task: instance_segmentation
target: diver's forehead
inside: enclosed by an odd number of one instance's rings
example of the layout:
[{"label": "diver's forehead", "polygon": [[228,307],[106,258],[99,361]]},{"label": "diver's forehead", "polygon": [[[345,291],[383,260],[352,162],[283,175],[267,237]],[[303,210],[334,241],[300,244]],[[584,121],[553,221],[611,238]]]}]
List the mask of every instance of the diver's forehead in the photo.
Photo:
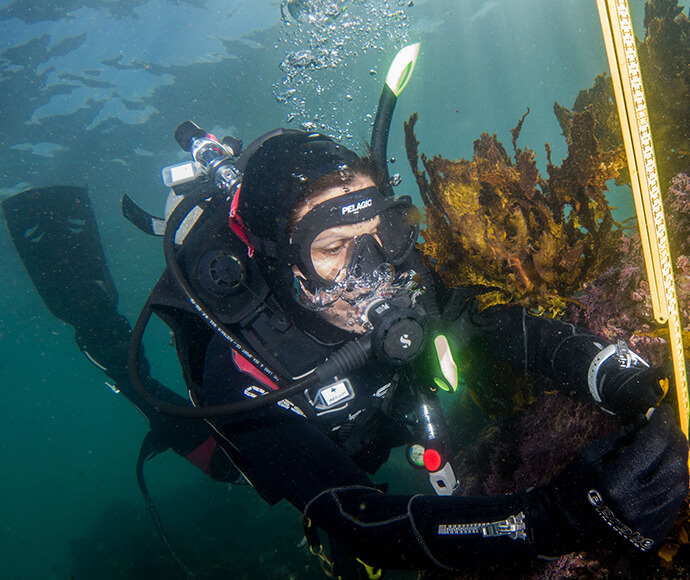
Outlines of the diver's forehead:
[{"label": "diver's forehead", "polygon": [[375,186],[375,183],[371,177],[367,175],[355,174],[352,178],[342,184],[329,187],[312,196],[296,210],[296,222],[298,222],[315,207],[325,202],[350,193]]}]

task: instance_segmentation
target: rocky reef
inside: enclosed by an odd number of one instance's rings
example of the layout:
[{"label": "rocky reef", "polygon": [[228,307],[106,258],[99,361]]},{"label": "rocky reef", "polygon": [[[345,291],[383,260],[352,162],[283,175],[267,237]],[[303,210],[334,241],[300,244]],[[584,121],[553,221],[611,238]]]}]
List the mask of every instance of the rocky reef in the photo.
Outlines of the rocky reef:
[{"label": "rocky reef", "polygon": [[[571,108],[553,105],[568,146],[568,155],[559,166],[553,163],[547,143],[547,176],[538,173],[535,151],[517,146],[526,113],[512,132],[512,155],[493,135],[483,134],[475,142],[472,160],[453,160],[422,154],[415,134],[416,114],[405,125],[407,155],[425,207],[426,224],[420,249],[428,265],[449,285],[475,285],[483,288],[478,297],[481,308],[504,303],[521,304],[536,314],[567,319],[613,341],[624,340],[655,366],[669,360],[668,330],[654,320],[639,236],[633,224],[615,222],[606,194],[608,182],[630,183],[610,76],[601,73],[589,89],[581,91]],[[533,390],[529,376],[506,377],[507,390],[485,389],[481,381],[470,383],[448,416],[457,453],[456,461],[464,494],[503,493],[545,483],[566,464],[577,448],[618,428],[616,421],[587,404],[573,402],[549,390],[549,384]],[[690,359],[690,91],[690,22],[677,0],[654,0],[646,3],[645,36],[638,44],[667,218],[687,358]],[[472,574],[424,573],[422,577],[477,579],[501,577],[522,578],[684,578],[690,576],[690,508],[686,505],[658,556],[642,557],[606,551],[568,555],[550,563],[528,562],[521,573],[497,563]]]}]

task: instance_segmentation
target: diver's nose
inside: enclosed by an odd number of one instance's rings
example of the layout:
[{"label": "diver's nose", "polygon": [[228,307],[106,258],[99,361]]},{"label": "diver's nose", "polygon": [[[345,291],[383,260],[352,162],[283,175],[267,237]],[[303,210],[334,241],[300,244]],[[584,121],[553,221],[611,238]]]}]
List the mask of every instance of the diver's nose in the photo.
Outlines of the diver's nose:
[{"label": "diver's nose", "polygon": [[385,253],[378,242],[375,237],[370,234],[364,234],[357,239],[350,265],[349,274],[359,278],[366,275],[371,275],[380,266],[387,261]]}]

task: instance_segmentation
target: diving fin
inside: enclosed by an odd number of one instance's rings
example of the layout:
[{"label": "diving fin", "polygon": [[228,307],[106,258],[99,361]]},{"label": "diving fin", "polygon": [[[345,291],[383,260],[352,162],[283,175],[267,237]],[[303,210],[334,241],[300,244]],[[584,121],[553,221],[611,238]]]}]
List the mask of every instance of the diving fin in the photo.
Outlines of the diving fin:
[{"label": "diving fin", "polygon": [[116,288],[107,266],[94,215],[86,189],[72,186],[53,186],[26,190],[3,201],[2,206],[5,219],[15,247],[28,273],[41,297],[53,315],[77,328],[90,323],[105,312],[116,312],[118,298]]},{"label": "diving fin", "polygon": [[[185,458],[210,437],[204,422],[163,415],[145,401],[130,382],[127,362],[131,333],[130,323],[117,310],[118,297],[115,285],[108,269],[93,210],[86,189],[72,186],[52,186],[27,190],[3,201],[2,208],[13,243],[37,291],[53,315],[74,327],[77,345],[83,353],[115,382],[117,391],[129,399],[149,420],[160,452],[169,446]],[[150,376],[149,363],[142,354],[139,362],[148,389],[158,397],[175,404],[188,404],[185,398],[169,389]]]}]

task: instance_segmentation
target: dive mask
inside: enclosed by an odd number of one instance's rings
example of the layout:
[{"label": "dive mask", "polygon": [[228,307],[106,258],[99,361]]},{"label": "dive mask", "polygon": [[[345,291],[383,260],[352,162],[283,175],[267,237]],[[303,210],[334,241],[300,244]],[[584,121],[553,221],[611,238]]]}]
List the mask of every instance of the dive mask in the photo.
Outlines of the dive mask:
[{"label": "dive mask", "polygon": [[419,233],[419,213],[408,197],[396,199],[384,196],[376,187],[368,187],[333,198],[315,206],[297,223],[290,237],[290,250],[293,256],[293,262],[305,276],[299,281],[309,293],[342,287],[346,280],[357,281],[360,288],[364,282],[375,282],[380,278],[381,268],[385,264],[395,267],[403,263],[414,247]]}]

